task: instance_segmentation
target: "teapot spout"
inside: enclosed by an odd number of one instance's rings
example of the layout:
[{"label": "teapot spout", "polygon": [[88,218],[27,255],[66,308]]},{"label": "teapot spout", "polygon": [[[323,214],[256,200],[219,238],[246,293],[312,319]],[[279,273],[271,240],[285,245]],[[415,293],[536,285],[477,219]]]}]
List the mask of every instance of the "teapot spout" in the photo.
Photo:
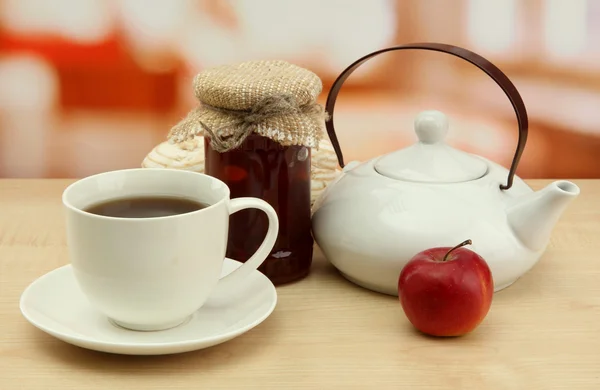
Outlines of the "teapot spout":
[{"label": "teapot spout", "polygon": [[534,251],[542,250],[548,244],[553,228],[565,209],[572,200],[579,195],[580,191],[579,187],[573,183],[565,180],[560,180],[552,183],[541,190],[524,196],[518,199],[508,207],[507,212],[508,222],[518,239],[526,246]]}]

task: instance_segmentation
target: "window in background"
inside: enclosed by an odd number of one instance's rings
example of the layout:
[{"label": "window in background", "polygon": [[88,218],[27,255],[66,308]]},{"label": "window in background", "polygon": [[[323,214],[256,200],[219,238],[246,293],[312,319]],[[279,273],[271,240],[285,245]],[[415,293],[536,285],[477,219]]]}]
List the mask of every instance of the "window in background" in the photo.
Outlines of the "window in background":
[{"label": "window in background", "polygon": [[81,43],[98,43],[108,38],[114,27],[110,6],[102,0],[55,0],[51,1],[43,0],[2,0],[0,4],[0,22],[9,34],[43,37],[54,36]]},{"label": "window in background", "polygon": [[[534,76],[545,76],[545,72],[554,72],[560,70],[566,76],[592,69],[600,69],[600,0],[531,0],[527,1],[507,0],[464,0],[466,25],[464,33],[468,46],[485,56],[493,56],[496,62],[510,70],[519,73],[523,72],[530,73]],[[447,29],[461,28],[457,23]],[[591,74],[593,79],[597,79],[600,85],[600,77]]]},{"label": "window in background", "polygon": [[593,24],[598,22],[598,15],[599,2],[584,0],[545,0],[543,5],[544,35],[544,55],[552,64],[578,67],[582,65],[587,66],[594,64],[592,60],[597,58],[598,52],[593,50],[592,42]]},{"label": "window in background", "polygon": [[467,5],[467,34],[472,45],[477,52],[483,55],[494,55],[496,58],[501,57],[508,59],[511,55],[509,53],[513,52],[521,27],[517,22],[516,18],[519,8],[516,0],[468,0]]}]

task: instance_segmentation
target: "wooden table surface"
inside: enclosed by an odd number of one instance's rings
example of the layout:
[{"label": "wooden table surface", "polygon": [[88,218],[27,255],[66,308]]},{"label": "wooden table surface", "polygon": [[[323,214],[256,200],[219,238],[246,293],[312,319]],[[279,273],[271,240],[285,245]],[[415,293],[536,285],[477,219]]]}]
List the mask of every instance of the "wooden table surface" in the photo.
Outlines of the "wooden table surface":
[{"label": "wooden table surface", "polygon": [[[533,270],[509,288],[496,294],[489,315],[476,331],[462,338],[436,339],[423,336],[414,331],[406,319],[396,298],[376,294],[346,282],[320,255],[316,254],[311,276],[297,283],[278,288],[279,302],[273,314],[261,325],[239,338],[209,349],[177,355],[146,357],[112,355],[78,348],[57,340],[31,326],[20,314],[18,303],[21,292],[37,277],[68,262],[61,195],[70,180],[0,180],[0,390],[25,389],[129,390],[136,389],[415,389],[507,390],[518,389],[600,389],[600,181],[579,180],[582,193],[570,206],[556,227],[548,251]],[[529,181],[533,188],[541,188],[545,181]]]}]

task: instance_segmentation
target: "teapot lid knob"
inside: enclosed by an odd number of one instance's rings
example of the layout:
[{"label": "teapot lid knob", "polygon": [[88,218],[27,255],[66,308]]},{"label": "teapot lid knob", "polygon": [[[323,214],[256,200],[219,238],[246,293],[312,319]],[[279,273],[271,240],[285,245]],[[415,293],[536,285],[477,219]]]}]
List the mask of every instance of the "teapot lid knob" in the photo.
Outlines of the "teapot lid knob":
[{"label": "teapot lid knob", "polygon": [[416,134],[420,142],[427,144],[433,144],[442,142],[447,134],[449,126],[447,116],[440,111],[432,110],[428,110],[420,113],[416,118],[414,122],[414,126]]}]

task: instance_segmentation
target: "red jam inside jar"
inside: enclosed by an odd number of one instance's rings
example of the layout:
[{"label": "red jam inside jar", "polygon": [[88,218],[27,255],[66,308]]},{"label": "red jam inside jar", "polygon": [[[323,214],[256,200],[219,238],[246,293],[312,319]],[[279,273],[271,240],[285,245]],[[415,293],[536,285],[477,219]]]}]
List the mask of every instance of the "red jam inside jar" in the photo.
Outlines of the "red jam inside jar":
[{"label": "red jam inside jar", "polygon": [[[210,139],[205,136],[205,173],[226,182],[231,191],[231,198],[244,197],[256,197],[265,200],[276,210],[279,220],[279,229],[278,238],[271,254],[258,269],[276,285],[292,282],[305,277],[309,272],[312,261],[313,247],[313,239],[311,231],[310,196],[311,183],[310,178],[311,156],[310,148],[296,145],[284,146],[270,139],[253,133],[246,138],[239,148],[221,153],[210,148]],[[262,211],[254,209],[245,209],[231,215],[230,220],[227,257],[243,262],[247,261],[258,248],[266,236],[268,221],[266,216]]]}]

